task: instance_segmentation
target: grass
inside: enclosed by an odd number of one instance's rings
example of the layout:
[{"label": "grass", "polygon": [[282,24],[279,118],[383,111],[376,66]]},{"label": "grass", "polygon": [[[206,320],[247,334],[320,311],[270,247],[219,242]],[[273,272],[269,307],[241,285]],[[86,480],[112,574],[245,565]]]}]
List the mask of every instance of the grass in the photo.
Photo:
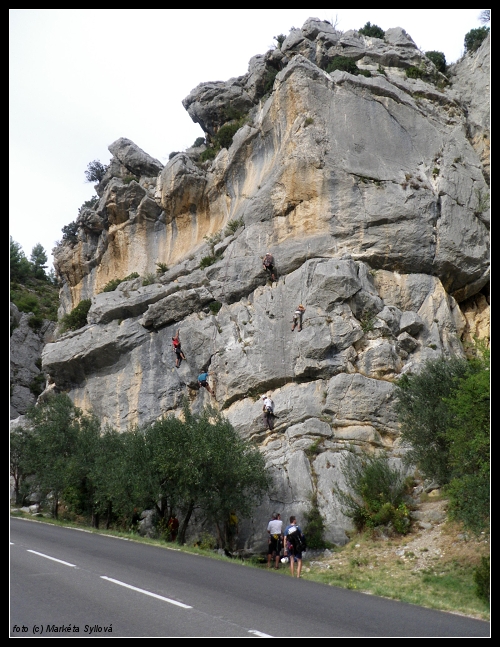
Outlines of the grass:
[{"label": "grass", "polygon": [[[337,587],[349,589],[434,609],[489,621],[490,617],[489,605],[475,594],[474,571],[483,555],[489,555],[489,536],[464,538],[462,528],[456,523],[446,522],[427,531],[415,530],[405,536],[386,539],[376,538],[368,533],[353,535],[349,543],[342,547],[335,547],[330,556],[304,559],[302,571],[303,579]],[[248,559],[231,559],[216,552],[191,545],[182,546],[159,539],[146,538],[129,531],[96,529],[86,526],[85,531],[101,534],[226,561],[239,562],[249,567],[266,568],[266,560],[264,556],[255,555]],[[49,524],[82,529],[82,523],[38,517],[34,519],[28,514],[20,512],[11,512],[11,516],[22,517]],[[275,575],[289,576],[289,566],[283,566]]]}]

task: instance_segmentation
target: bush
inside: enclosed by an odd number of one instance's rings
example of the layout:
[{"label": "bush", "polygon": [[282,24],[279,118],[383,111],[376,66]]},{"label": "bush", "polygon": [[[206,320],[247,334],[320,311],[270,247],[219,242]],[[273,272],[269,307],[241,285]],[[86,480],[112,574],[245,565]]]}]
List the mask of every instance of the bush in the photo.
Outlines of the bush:
[{"label": "bush", "polygon": [[419,79],[423,78],[425,74],[425,72],[420,68],[413,66],[409,66],[409,67],[405,69],[405,73],[408,78]]},{"label": "bush", "polygon": [[224,232],[225,236],[228,236],[234,234],[240,227],[244,225],[243,217],[240,217],[242,218],[230,220],[227,224]]},{"label": "bush", "polygon": [[29,386],[30,391],[36,398],[42,393],[45,388],[45,384],[46,380],[44,373],[39,373],[33,379]]},{"label": "bush", "polygon": [[63,316],[60,325],[60,331],[65,332],[69,330],[76,330],[81,328],[87,324],[87,315],[91,305],[91,299],[84,299],[69,313]]},{"label": "bush", "polygon": [[174,151],[170,152],[169,156],[169,160],[170,160],[174,157],[179,154],[179,151]]},{"label": "bush", "polygon": [[167,272],[168,271],[168,267],[166,264],[161,262],[157,262],[156,265],[157,268],[156,271],[157,274],[161,275]]},{"label": "bush", "polygon": [[133,181],[134,181],[138,182],[138,178],[136,176],[132,175],[127,175],[129,176],[125,176],[122,180],[124,184],[129,184]]},{"label": "bush", "polygon": [[199,147],[205,144],[205,138],[203,137],[197,137],[193,144],[193,147]]},{"label": "bush", "polygon": [[204,269],[212,265],[223,257],[220,254],[218,255],[209,255],[202,257],[202,258],[200,262],[200,269]]},{"label": "bush", "polygon": [[331,548],[331,544],[324,540],[325,522],[320,512],[316,495],[312,495],[311,500],[311,506],[308,512],[304,516],[306,522],[303,531],[306,537],[307,547],[311,549]]},{"label": "bush", "polygon": [[39,314],[35,314],[29,319],[28,324],[32,330],[36,331],[40,330],[43,324],[43,317]]},{"label": "bush", "polygon": [[139,274],[136,272],[134,272],[122,279],[114,279],[108,282],[104,288],[103,288],[102,292],[108,292],[113,291],[123,282],[137,278],[139,278]]},{"label": "bush", "polygon": [[19,299],[15,303],[20,312],[38,314],[39,310],[39,304],[38,300],[34,295],[30,294],[25,294]]},{"label": "bush", "polygon": [[479,48],[483,41],[486,37],[489,31],[489,27],[479,27],[471,30],[465,35],[464,42],[465,52],[475,52]]},{"label": "bush", "polygon": [[349,492],[338,491],[344,514],[352,519],[358,531],[368,528],[391,524],[395,531],[400,534],[406,534],[410,528],[409,510],[404,501],[407,488],[406,478],[402,472],[390,467],[388,457],[382,454],[378,455],[365,455],[361,458],[350,452],[343,458],[341,467]]},{"label": "bush", "polygon": [[272,67],[268,67],[264,79],[263,96],[271,92],[273,88],[274,83],[278,70]]},{"label": "bush", "polygon": [[72,243],[76,243],[78,239],[77,235],[79,227],[76,222],[72,222],[62,228],[63,237],[62,240]]},{"label": "bush", "polygon": [[488,604],[490,600],[490,558],[483,556],[481,559],[481,563],[475,570],[473,576],[476,587],[475,591],[477,596],[482,600]]},{"label": "bush", "polygon": [[427,58],[433,62],[436,67],[438,71],[444,74],[446,73],[446,59],[444,53],[437,51],[426,51],[425,54]]},{"label": "bush", "polygon": [[214,138],[214,142],[216,147],[224,148],[229,149],[232,143],[234,135],[240,127],[240,121],[239,122],[226,124],[220,127]]},{"label": "bush", "polygon": [[203,162],[211,160],[215,158],[218,152],[214,147],[210,147],[206,149],[200,154],[200,161]]},{"label": "bush", "polygon": [[278,36],[274,36],[273,39],[274,40],[276,41],[277,45],[276,44],[277,49],[281,49],[281,47],[286,38],[287,37],[283,34],[279,34]]},{"label": "bush", "polygon": [[219,311],[221,308],[223,304],[222,303],[218,301],[215,301],[209,304],[210,311],[211,309],[212,314],[216,315]]},{"label": "bush", "polygon": [[364,27],[358,30],[359,33],[369,37],[373,37],[381,39],[384,39],[386,33],[379,26],[375,25],[371,25],[371,23],[367,22]]},{"label": "bush", "polygon": [[329,73],[333,72],[335,70],[345,71],[354,75],[359,75],[359,70],[354,60],[350,58],[342,56],[335,56],[326,67],[326,72]]},{"label": "bush", "polygon": [[88,164],[87,169],[85,172],[85,175],[87,182],[101,182],[108,167],[104,165],[98,160],[94,160]]},{"label": "bush", "polygon": [[78,214],[81,215],[84,210],[87,209],[93,209],[97,205],[99,201],[99,197],[97,196],[93,196],[92,198],[84,202],[81,206],[78,211]]},{"label": "bush", "polygon": [[146,286],[154,284],[156,281],[156,277],[154,273],[147,273],[143,279],[142,284],[142,286]]}]

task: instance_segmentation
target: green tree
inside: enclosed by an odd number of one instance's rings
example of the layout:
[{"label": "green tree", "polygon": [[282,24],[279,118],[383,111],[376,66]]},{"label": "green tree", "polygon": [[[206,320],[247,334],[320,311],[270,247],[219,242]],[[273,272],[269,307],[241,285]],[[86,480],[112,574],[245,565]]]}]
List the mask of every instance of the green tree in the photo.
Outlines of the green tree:
[{"label": "green tree", "polygon": [[466,52],[473,52],[477,51],[486,37],[489,31],[489,27],[484,26],[474,29],[470,30],[465,36],[464,41],[464,47]]},{"label": "green tree", "polygon": [[105,174],[108,167],[104,165],[98,160],[94,160],[88,164],[87,169],[85,172],[85,175],[87,182],[101,182]]},{"label": "green tree", "polygon": [[373,37],[381,39],[384,39],[386,33],[379,26],[375,25],[371,25],[371,23],[367,22],[364,27],[358,30],[358,32],[364,35],[369,37]]},{"label": "green tree", "polygon": [[396,411],[401,427],[401,442],[408,449],[405,459],[408,464],[417,465],[425,477],[432,479],[442,485],[448,483],[451,477],[449,442],[447,431],[451,422],[452,414],[445,400],[454,390],[457,378],[462,378],[467,374],[469,367],[467,360],[458,358],[442,358],[435,360],[428,360],[417,374],[403,375],[396,383],[395,397]]},{"label": "green tree", "polygon": [[444,400],[451,413],[451,420],[446,433],[450,449],[450,464],[452,472],[452,478],[447,488],[449,499],[449,516],[463,522],[466,527],[476,532],[483,530],[488,526],[490,499],[490,392],[489,351],[485,351],[482,357],[470,361],[470,374],[458,380],[454,392]]},{"label": "green tree", "polygon": [[10,435],[10,475],[14,484],[15,501],[17,505],[23,505],[25,497],[28,493],[29,485],[29,477],[31,474],[31,469],[28,459],[28,450],[31,439],[31,430],[27,427],[23,425],[18,425],[11,430]]},{"label": "green tree", "polygon": [[60,499],[64,490],[72,484],[75,454],[77,447],[79,422],[83,414],[79,409],[75,408],[70,398],[65,394],[59,394],[53,396],[36,406],[32,406],[28,411],[26,416],[32,429],[26,449],[26,469],[31,473],[30,484],[41,493],[43,499],[50,501],[53,516],[57,519]]},{"label": "green tree", "polygon": [[32,248],[30,259],[32,266],[32,272],[34,277],[43,280],[47,280],[47,276],[45,271],[47,267],[47,263],[48,259],[47,255],[42,245],[39,243]]},{"label": "green tree", "polygon": [[25,281],[30,274],[31,270],[31,266],[24,253],[20,244],[13,240],[12,236],[10,236],[10,280],[22,282]]},{"label": "green tree", "polygon": [[67,225],[63,226],[62,230],[63,236],[63,240],[72,243],[76,243],[78,239],[77,235],[78,233],[79,225],[73,221]]},{"label": "green tree", "polygon": [[447,69],[446,65],[446,61],[445,54],[439,51],[426,51],[425,54],[427,58],[433,62],[439,72],[445,74]]},{"label": "green tree", "polygon": [[184,543],[188,525],[195,509],[200,509],[207,520],[215,524],[218,532],[220,545],[223,549],[230,544],[232,532],[230,522],[232,512],[241,518],[249,515],[269,485],[269,478],[262,454],[254,447],[239,436],[227,420],[218,412],[208,408],[200,414],[191,414],[188,404],[184,402],[183,421],[170,416],[151,424],[143,433],[152,456],[149,466],[151,482],[148,492],[154,492],[156,501],[161,501],[162,510],[156,510],[160,515],[173,510],[182,512],[178,538],[178,543]]}]

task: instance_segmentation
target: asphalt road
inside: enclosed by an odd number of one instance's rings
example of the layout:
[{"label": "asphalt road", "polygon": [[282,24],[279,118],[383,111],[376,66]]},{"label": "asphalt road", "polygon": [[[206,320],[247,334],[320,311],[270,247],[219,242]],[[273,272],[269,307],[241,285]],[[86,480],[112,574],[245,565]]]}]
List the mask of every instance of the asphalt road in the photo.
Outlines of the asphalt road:
[{"label": "asphalt road", "polygon": [[367,595],[361,593],[283,576],[278,573],[184,553],[179,551],[11,517],[10,533],[10,637],[219,637],[490,637],[490,623]]}]

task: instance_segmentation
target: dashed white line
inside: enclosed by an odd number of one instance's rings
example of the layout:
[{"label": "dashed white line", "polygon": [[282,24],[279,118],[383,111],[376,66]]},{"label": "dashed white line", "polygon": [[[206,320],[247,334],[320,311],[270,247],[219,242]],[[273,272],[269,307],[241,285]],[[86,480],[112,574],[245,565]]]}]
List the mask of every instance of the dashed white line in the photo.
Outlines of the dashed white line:
[{"label": "dashed white line", "polygon": [[187,609],[190,609],[194,607],[182,603],[148,591],[133,586],[106,576],[100,576],[101,578],[109,581],[119,585],[144,594],[164,601],[177,606]]},{"label": "dashed white line", "polygon": [[41,553],[33,550],[27,549],[27,552],[31,552],[32,553],[43,557],[56,562],[75,568],[79,568],[76,565],[69,563],[65,561],[61,560],[55,558]]},{"label": "dashed white line", "polygon": [[250,630],[247,632],[255,635],[259,637],[266,638],[270,637],[268,638],[274,637],[272,636],[267,634],[259,631],[257,630]]}]

